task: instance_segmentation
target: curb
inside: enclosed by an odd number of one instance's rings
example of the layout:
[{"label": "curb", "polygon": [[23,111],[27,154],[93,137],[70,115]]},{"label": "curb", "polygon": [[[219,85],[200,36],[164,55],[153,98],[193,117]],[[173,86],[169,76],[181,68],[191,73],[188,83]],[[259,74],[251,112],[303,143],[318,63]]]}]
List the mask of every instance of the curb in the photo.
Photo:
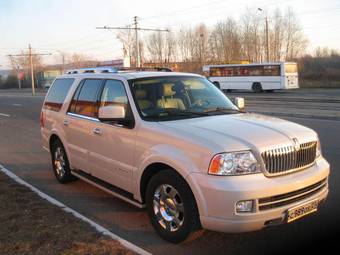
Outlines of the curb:
[{"label": "curb", "polygon": [[22,185],[28,187],[32,191],[37,194],[44,199],[60,208],[65,212],[70,213],[77,218],[89,224],[96,229],[96,231],[104,235],[108,236],[114,240],[118,241],[122,245],[130,250],[135,252],[141,255],[150,255],[152,254],[128,241],[122,238],[100,225],[74,210],[59,201],[44,193],[35,187],[28,183],[0,164],[0,171],[5,174],[16,182]]}]

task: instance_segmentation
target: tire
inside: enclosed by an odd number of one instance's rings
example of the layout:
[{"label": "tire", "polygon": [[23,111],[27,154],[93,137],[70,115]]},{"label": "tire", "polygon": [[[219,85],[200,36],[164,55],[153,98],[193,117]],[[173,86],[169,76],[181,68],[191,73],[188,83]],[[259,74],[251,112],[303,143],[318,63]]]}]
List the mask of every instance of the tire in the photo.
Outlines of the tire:
[{"label": "tire", "polygon": [[51,148],[51,153],[52,165],[53,171],[57,180],[61,183],[67,183],[76,180],[77,178],[71,174],[71,170],[69,164],[68,158],[65,150],[60,140],[55,140],[52,145]]},{"label": "tire", "polygon": [[252,88],[252,89],[255,93],[259,93],[263,92],[262,86],[261,83],[255,82],[257,83],[253,83]]},{"label": "tire", "polygon": [[172,243],[178,243],[183,241],[194,231],[200,228],[199,214],[198,211],[194,196],[190,188],[184,179],[174,171],[170,169],[166,170],[163,170],[152,177],[147,187],[146,194],[146,205],[149,217],[155,230],[160,237]]},{"label": "tire", "polygon": [[219,82],[215,82],[217,81],[213,82],[213,83],[215,86],[216,87],[219,89],[220,89],[220,85]]}]

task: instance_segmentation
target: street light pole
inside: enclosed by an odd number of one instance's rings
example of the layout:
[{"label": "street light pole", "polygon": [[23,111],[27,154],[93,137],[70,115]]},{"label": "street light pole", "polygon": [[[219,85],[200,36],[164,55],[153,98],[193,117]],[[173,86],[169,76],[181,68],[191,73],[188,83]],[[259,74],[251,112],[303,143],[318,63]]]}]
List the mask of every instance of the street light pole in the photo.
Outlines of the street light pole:
[{"label": "street light pole", "polygon": [[[265,25],[266,41],[266,57],[268,63],[270,60],[269,42],[269,32],[268,17],[266,13],[265,20]],[[262,12],[263,12],[263,9],[262,8],[258,8],[259,11]]]},{"label": "street light pole", "polygon": [[137,16],[134,16],[134,25],[136,45],[136,66],[139,67],[140,67],[140,51],[138,35],[138,25]]}]

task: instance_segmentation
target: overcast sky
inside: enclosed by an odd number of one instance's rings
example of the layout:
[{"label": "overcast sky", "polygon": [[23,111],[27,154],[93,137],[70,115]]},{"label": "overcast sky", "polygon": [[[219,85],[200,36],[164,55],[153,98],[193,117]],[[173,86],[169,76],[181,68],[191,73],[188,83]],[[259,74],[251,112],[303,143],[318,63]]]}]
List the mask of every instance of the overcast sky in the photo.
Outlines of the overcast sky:
[{"label": "overcast sky", "polygon": [[146,1],[133,0],[0,0],[0,60],[1,70],[10,67],[6,55],[18,53],[27,48],[29,42],[33,48],[42,53],[54,53],[49,57],[45,57],[44,62],[51,63],[61,57],[58,51],[75,52],[81,52],[99,59],[110,59],[122,57],[121,45],[114,33],[102,30],[96,30],[95,27],[107,25],[114,26],[121,26],[131,24],[133,16],[138,16],[142,27],[162,28],[166,27],[175,30],[183,26],[191,26],[203,22],[208,25],[212,25],[218,21],[224,20],[229,15],[239,20],[247,8],[256,9],[260,7],[270,12],[279,6],[283,11],[288,7],[292,7],[298,17],[304,31],[309,40],[309,51],[318,46],[340,49],[340,0],[334,0],[223,0],[174,0],[168,1],[152,0]]}]

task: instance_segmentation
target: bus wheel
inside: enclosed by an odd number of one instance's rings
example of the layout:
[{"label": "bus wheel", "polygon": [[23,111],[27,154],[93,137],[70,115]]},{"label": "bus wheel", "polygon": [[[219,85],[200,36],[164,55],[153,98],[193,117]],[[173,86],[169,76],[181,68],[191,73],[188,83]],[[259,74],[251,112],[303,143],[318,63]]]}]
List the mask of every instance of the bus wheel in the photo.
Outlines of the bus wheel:
[{"label": "bus wheel", "polygon": [[252,89],[255,93],[259,93],[263,92],[263,91],[261,83],[256,83],[258,82],[254,83],[253,82]]},{"label": "bus wheel", "polygon": [[215,82],[217,81],[213,82],[214,85],[219,89],[220,89],[220,85],[219,82]]}]

